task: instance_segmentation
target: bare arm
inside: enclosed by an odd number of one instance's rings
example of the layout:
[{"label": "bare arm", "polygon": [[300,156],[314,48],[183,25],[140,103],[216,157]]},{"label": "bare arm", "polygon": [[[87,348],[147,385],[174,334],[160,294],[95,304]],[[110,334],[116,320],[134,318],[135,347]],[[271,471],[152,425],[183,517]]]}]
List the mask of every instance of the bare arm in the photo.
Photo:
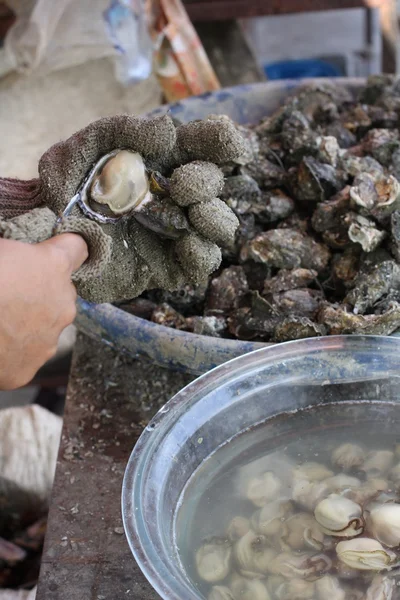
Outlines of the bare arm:
[{"label": "bare arm", "polygon": [[55,354],[59,337],[64,328],[74,321],[76,310],[76,290],[71,281],[71,274],[86,260],[88,253],[86,244],[80,236],[73,234],[64,234],[38,244],[32,245],[10,240],[0,239],[0,389],[13,389],[28,383],[43,364]]}]

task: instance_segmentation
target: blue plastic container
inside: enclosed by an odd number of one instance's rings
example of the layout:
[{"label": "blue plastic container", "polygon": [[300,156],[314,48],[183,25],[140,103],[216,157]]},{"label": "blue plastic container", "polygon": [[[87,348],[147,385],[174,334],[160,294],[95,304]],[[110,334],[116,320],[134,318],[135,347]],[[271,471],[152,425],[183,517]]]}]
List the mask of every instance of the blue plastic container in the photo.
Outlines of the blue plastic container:
[{"label": "blue plastic container", "polygon": [[[78,303],[77,327],[86,334],[113,347],[120,352],[135,356],[142,356],[163,367],[199,375],[229,360],[269,344],[265,344],[209,337],[171,329],[136,317],[109,304],[95,305],[80,299]],[[319,81],[316,79],[269,82],[236,87],[191,98],[173,105],[161,107],[151,113],[153,115],[169,114],[184,122],[204,118],[210,114],[227,114],[237,122],[243,124],[257,122],[281,106],[289,92],[300,84]],[[344,85],[354,94],[366,82],[362,79],[339,78],[335,80],[338,85]]]}]

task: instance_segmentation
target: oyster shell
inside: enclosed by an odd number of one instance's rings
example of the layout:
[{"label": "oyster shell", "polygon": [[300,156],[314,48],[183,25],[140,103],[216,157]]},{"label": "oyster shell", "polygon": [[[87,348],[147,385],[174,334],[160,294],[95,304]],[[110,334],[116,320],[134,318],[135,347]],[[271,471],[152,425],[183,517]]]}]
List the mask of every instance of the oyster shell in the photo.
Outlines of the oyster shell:
[{"label": "oyster shell", "polygon": [[337,447],[332,454],[332,464],[344,470],[348,470],[354,468],[360,467],[363,463],[365,459],[365,452],[362,447],[356,444],[348,443],[344,443]]},{"label": "oyster shell", "polygon": [[344,307],[324,306],[320,311],[318,317],[318,321],[328,327],[328,330],[331,335],[350,334],[357,333],[368,335],[389,335],[400,328],[400,304],[395,302],[391,302],[388,309],[383,314],[375,315],[355,315],[349,312]]},{"label": "oyster shell", "polygon": [[210,282],[206,302],[206,311],[218,310],[226,314],[236,307],[240,299],[249,289],[245,272],[242,266],[231,266],[221,272],[218,276],[213,278]]},{"label": "oyster shell", "polygon": [[354,286],[348,293],[345,299],[346,302],[354,306],[354,314],[365,313],[367,309],[373,306],[379,300],[383,297],[388,295],[393,290],[398,290],[400,285],[400,267],[394,260],[388,260],[381,263],[375,266],[370,273],[364,274],[362,273],[355,279]]},{"label": "oyster shell", "polygon": [[359,243],[364,251],[365,252],[371,252],[376,249],[387,236],[386,232],[378,229],[375,222],[360,215],[353,213],[348,213],[344,219],[344,223],[348,228],[348,236],[351,241],[355,243]]},{"label": "oyster shell", "polygon": [[393,152],[399,149],[399,135],[398,131],[380,128],[382,129],[370,129],[364,137],[361,142],[364,152],[370,154],[382,165],[387,167],[391,164]]},{"label": "oyster shell", "polygon": [[361,507],[351,500],[338,494],[332,494],[317,505],[314,511],[315,518],[323,532],[329,535],[339,537],[353,537],[359,535],[363,532],[365,523],[363,517]]},{"label": "oyster shell", "polygon": [[195,560],[198,574],[200,578],[209,583],[216,583],[224,580],[230,572],[231,564],[232,549],[229,540],[218,538],[213,538],[203,543],[203,544],[196,553]]},{"label": "oyster shell", "polygon": [[224,317],[215,315],[209,315],[211,316],[199,317],[189,317],[185,319],[186,326],[186,330],[198,335],[204,335],[214,337],[221,337],[227,328],[227,323]]},{"label": "oyster shell", "polygon": [[155,308],[152,314],[151,320],[155,323],[168,327],[180,330],[181,329],[186,329],[186,321],[184,317],[165,302]]},{"label": "oyster shell", "polygon": [[375,571],[391,570],[397,561],[396,555],[391,551],[386,549],[376,540],[369,538],[356,538],[339,542],[336,548],[338,559],[350,567],[358,570]]},{"label": "oyster shell", "polygon": [[277,229],[261,233],[242,247],[241,256],[242,261],[250,259],[263,263],[269,266],[281,269],[302,268],[320,271],[326,267],[330,258],[330,253],[327,247],[318,243],[310,237],[295,230],[289,229]]},{"label": "oyster shell", "polygon": [[303,201],[320,202],[326,200],[342,189],[345,179],[332,165],[322,163],[310,156],[306,156],[301,162],[297,171],[295,189],[297,198]]},{"label": "oyster shell", "polygon": [[379,221],[383,220],[395,211],[400,207],[400,184],[396,178],[391,175],[387,176],[383,175],[375,177],[369,173],[362,173],[355,178],[353,185],[350,187],[350,196],[353,204],[361,208],[364,215],[371,215]]},{"label": "oyster shell", "polygon": [[317,278],[317,271],[310,269],[299,268],[295,269],[281,269],[276,276],[265,280],[263,294],[265,296],[276,293],[283,292],[305,287]]},{"label": "oyster shell", "polygon": [[324,325],[315,323],[307,317],[297,316],[288,316],[276,325],[270,341],[277,342],[282,342],[299,339],[322,336],[326,335],[327,331]]},{"label": "oyster shell", "polygon": [[144,205],[151,200],[149,180],[143,158],[137,153],[126,150],[115,150],[102,157],[91,170],[82,187],[78,192],[80,205],[85,214],[91,218],[103,222],[113,221]]},{"label": "oyster shell", "polygon": [[334,196],[327,201],[319,203],[315,209],[312,216],[312,225],[315,231],[323,233],[327,230],[338,228],[341,224],[341,217],[345,215],[350,209],[350,186],[346,186]]},{"label": "oyster shell", "polygon": [[313,318],[317,315],[319,308],[324,297],[322,291],[305,288],[290,290],[273,294],[272,299],[273,303],[281,314],[290,316],[294,314],[297,316]]}]

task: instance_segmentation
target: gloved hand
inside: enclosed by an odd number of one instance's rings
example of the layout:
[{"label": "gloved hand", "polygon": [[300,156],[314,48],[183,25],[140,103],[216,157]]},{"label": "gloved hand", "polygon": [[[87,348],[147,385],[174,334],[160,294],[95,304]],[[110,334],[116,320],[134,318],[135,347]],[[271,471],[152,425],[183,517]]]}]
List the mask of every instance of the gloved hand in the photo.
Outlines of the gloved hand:
[{"label": "gloved hand", "polygon": [[[51,147],[39,161],[39,179],[26,182],[0,178],[0,237],[35,243],[59,233],[72,232],[81,234],[89,246],[89,259],[73,276],[80,296],[94,302],[112,302],[130,299],[150,288],[177,289],[186,282],[200,282],[215,270],[221,262],[221,247],[229,247],[233,242],[238,223],[236,216],[226,204],[218,198],[224,184],[223,175],[217,166],[241,159],[248,151],[247,143],[229,118],[214,118],[176,126],[168,116],[151,119],[141,119],[128,116],[117,116],[96,121],[67,140]],[[63,216],[64,210],[79,191],[79,201],[67,216]],[[124,150],[107,158],[103,157],[117,150]]]}]

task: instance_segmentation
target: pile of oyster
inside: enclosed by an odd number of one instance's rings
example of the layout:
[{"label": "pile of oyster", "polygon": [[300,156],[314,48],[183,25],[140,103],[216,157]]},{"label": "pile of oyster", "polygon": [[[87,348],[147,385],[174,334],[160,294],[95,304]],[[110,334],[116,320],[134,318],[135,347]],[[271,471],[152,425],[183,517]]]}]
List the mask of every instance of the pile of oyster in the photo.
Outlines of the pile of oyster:
[{"label": "pile of oyster", "polygon": [[[344,442],[333,451],[330,465],[313,462],[290,466],[289,487],[282,480],[289,475],[284,469],[268,471],[247,480],[244,493],[249,509],[246,514],[234,516],[221,536],[205,540],[196,550],[194,560],[199,578],[210,585],[208,600],[397,600],[400,596],[400,540],[400,445],[394,451],[382,450],[367,452],[359,445]],[[290,494],[285,495],[285,490],[290,489]]]},{"label": "pile of oyster", "polygon": [[240,222],[234,246],[225,249],[222,266],[206,284],[195,287],[188,286],[177,292],[152,291],[121,307],[136,315],[178,329],[212,336],[275,342],[328,334],[391,334],[400,327],[400,79],[385,75],[371,77],[356,98],[346,89],[326,83],[301,88],[274,114],[255,126],[238,128],[248,141],[251,151],[240,163],[224,165],[225,186],[221,197],[236,214]]}]

